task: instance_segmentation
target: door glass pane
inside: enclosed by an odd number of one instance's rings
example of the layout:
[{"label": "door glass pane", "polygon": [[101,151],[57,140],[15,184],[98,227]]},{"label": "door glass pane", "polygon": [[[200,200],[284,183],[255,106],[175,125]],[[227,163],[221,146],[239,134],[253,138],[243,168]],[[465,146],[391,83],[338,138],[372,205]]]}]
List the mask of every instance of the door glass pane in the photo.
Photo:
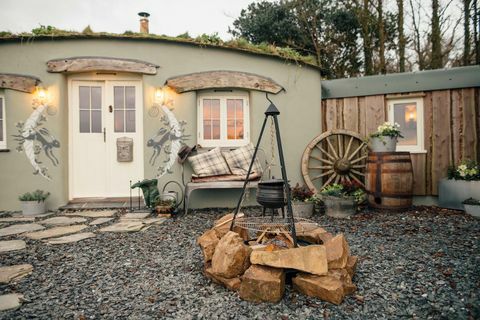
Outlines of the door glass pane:
[{"label": "door glass pane", "polygon": [[0,119],[3,119],[3,98],[0,98]]},{"label": "door glass pane", "polygon": [[126,132],[135,132],[135,110],[127,110],[126,113]]},{"label": "door glass pane", "polygon": [[124,109],[124,87],[120,86],[115,86],[114,89],[114,105],[115,109]]},{"label": "door glass pane", "polygon": [[413,103],[402,103],[394,104],[394,121],[400,125],[400,129],[402,134],[405,138],[399,138],[398,143],[400,145],[417,145],[417,108],[416,103],[412,102]]},{"label": "door glass pane", "polygon": [[[3,132],[3,120],[4,119],[0,120],[0,141],[4,141]],[[0,107],[1,109],[1,105]]]},{"label": "door glass pane", "polygon": [[126,86],[128,87],[125,87],[126,108],[129,109],[135,109],[135,87],[131,86]]},{"label": "door glass pane", "polygon": [[94,109],[101,109],[101,103],[102,105],[101,96],[101,87],[91,87],[91,108]]},{"label": "door glass pane", "polygon": [[90,111],[88,110],[80,110],[79,125],[80,133],[89,133],[90,131]]},{"label": "door glass pane", "polygon": [[125,123],[124,111],[122,110],[115,110],[114,113],[114,131],[117,132],[124,132],[124,121]]},{"label": "door glass pane", "polygon": [[80,109],[89,109],[90,107],[90,87],[86,86],[80,86],[79,89],[79,105]]},{"label": "door glass pane", "polygon": [[91,113],[91,132],[94,133],[100,133],[102,132],[101,115],[101,111],[99,110],[92,110]]}]

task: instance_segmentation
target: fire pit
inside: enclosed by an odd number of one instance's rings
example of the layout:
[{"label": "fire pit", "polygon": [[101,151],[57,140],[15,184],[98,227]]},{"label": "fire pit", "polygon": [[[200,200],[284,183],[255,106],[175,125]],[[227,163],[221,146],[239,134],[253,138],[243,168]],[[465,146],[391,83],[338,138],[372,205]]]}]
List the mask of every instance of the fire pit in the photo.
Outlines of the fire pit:
[{"label": "fire pit", "polygon": [[315,223],[306,219],[295,219],[296,236],[300,243],[295,247],[289,232],[289,224],[283,219],[258,218],[252,217],[246,218],[241,214],[237,215],[234,229],[229,231],[234,214],[229,214],[214,222],[213,228],[208,230],[196,240],[203,252],[205,275],[213,281],[239,293],[242,299],[255,302],[277,302],[282,299],[285,289],[285,271],[295,273],[292,280],[293,288],[299,292],[339,305],[345,296],[356,291],[356,286],[352,282],[357,262],[357,257],[351,256],[348,244],[343,234],[333,235]]}]

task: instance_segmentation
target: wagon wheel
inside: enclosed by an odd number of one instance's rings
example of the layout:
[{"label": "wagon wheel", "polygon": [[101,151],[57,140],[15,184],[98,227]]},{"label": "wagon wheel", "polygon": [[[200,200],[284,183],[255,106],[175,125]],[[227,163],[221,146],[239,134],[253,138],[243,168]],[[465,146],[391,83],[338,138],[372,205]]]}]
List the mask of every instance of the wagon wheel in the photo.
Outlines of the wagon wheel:
[{"label": "wagon wheel", "polygon": [[308,187],[316,192],[322,189],[330,183],[338,183],[344,181],[355,181],[364,186],[363,181],[367,155],[367,145],[362,136],[355,132],[340,129],[328,131],[322,134],[313,139],[307,146],[303,154],[302,161],[302,174]]}]

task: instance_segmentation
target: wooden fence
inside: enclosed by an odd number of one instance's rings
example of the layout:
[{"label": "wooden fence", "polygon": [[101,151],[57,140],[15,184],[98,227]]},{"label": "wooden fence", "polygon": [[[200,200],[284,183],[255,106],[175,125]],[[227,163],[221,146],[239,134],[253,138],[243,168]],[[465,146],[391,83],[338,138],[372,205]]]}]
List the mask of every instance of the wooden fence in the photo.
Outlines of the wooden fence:
[{"label": "wooden fence", "polygon": [[423,96],[424,110],[424,144],[426,153],[415,153],[411,155],[414,173],[414,195],[437,195],[438,181],[447,175],[448,166],[467,159],[480,160],[480,88],[465,88],[396,95],[379,95],[358,97],[327,99],[322,101],[322,128],[323,132],[334,129],[344,129],[358,132],[364,137],[377,130],[378,126],[387,120],[387,99],[400,97]]}]

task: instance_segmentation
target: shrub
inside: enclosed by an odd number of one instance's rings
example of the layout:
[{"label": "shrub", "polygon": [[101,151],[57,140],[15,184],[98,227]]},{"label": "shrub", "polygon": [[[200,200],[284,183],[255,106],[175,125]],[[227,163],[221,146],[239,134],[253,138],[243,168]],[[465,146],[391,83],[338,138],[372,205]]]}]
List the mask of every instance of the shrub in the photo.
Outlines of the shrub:
[{"label": "shrub", "polygon": [[38,190],[37,188],[37,190],[33,192],[29,192],[22,194],[19,198],[20,201],[35,201],[39,202],[44,201],[47,199],[50,194],[49,192],[45,192],[42,190]]},{"label": "shrub", "polygon": [[480,164],[475,161],[471,160],[463,161],[457,167],[453,166],[449,166],[447,173],[448,179],[460,180],[464,180],[471,181],[480,180]]},{"label": "shrub", "polygon": [[307,202],[308,201],[314,201],[316,200],[314,195],[315,193],[310,189],[307,186],[303,185],[301,186],[297,183],[295,187],[291,189],[291,196],[293,201]]}]

